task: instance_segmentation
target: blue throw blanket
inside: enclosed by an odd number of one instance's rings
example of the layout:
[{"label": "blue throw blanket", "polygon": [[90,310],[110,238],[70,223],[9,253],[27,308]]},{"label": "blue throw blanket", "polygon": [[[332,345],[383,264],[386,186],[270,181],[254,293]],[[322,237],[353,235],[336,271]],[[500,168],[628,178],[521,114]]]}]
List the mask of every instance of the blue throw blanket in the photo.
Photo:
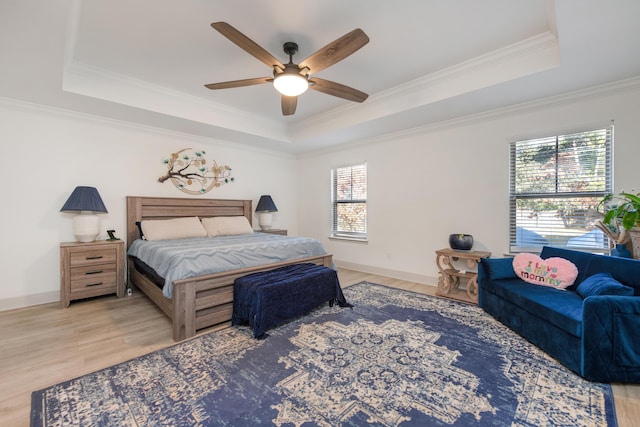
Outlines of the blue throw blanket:
[{"label": "blue throw blanket", "polygon": [[352,307],[346,300],[341,289],[336,271],[327,267],[305,263],[287,266],[268,271],[251,274],[235,280],[234,285],[234,301],[232,325],[249,324],[253,329],[255,338],[262,338],[266,336],[265,331],[287,321],[305,314],[324,303],[338,303],[340,307]]}]

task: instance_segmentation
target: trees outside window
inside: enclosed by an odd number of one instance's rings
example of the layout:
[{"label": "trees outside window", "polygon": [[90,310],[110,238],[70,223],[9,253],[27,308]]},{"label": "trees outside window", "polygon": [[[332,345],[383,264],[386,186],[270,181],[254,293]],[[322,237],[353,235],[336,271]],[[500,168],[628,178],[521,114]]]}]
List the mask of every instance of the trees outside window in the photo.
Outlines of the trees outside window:
[{"label": "trees outside window", "polygon": [[607,194],[612,192],[612,155],[613,125],[607,127],[562,135],[513,142],[510,146],[510,251],[537,251],[544,245],[562,246],[597,252],[608,250],[608,241],[601,231],[594,226],[598,218],[595,210],[600,200]]},{"label": "trees outside window", "polygon": [[332,170],[332,236],[362,240],[366,240],[367,234],[367,164],[359,164],[351,166],[341,167]]}]

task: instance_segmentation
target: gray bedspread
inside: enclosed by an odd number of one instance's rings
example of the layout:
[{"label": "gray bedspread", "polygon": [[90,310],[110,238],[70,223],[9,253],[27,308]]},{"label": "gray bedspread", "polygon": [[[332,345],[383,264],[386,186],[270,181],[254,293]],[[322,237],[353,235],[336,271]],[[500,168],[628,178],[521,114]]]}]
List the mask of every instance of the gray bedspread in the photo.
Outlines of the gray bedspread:
[{"label": "gray bedspread", "polygon": [[322,255],[327,253],[320,242],[312,238],[275,235],[264,233],[254,233],[244,235],[209,237],[156,241],[136,240],[132,244],[127,254],[136,257],[155,270],[165,281],[163,293],[167,298],[172,298],[172,283],[176,280],[249,267],[257,266],[306,257]]}]

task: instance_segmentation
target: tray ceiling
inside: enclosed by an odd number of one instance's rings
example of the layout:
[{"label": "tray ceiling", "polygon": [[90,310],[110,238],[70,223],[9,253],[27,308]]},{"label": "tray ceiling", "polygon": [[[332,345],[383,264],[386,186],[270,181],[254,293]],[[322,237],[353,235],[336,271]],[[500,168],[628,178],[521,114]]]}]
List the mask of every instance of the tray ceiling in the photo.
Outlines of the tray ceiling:
[{"label": "tray ceiling", "polygon": [[[25,61],[12,63],[0,88],[0,95],[169,129],[227,141],[294,153],[310,151],[555,95],[640,75],[640,32],[634,18],[640,15],[640,5],[633,0],[596,1],[486,0],[429,1],[419,0],[398,2],[374,2],[367,0],[247,1],[163,0],[24,1],[8,0],[0,8],[6,24],[0,30],[1,39],[16,42],[0,44],[0,54]],[[356,27],[365,31],[371,42],[352,55],[316,75],[348,85],[371,95],[362,105],[311,90],[299,97],[296,115],[285,117],[281,115],[279,95],[270,84],[214,91],[203,88],[206,83],[270,76],[271,70],[212,29],[209,23],[225,20],[282,61],[289,61],[282,49],[283,42],[295,41],[300,49],[295,59],[300,60]],[[26,87],[29,76],[41,79]],[[19,85],[6,84],[13,76]]]}]

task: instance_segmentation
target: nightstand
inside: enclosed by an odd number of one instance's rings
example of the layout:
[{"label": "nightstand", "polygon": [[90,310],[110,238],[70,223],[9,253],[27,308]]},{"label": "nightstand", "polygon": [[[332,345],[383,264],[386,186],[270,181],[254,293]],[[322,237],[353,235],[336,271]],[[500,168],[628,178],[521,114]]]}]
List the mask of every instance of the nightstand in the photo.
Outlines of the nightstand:
[{"label": "nightstand", "polygon": [[255,230],[259,232],[266,233],[280,235],[284,235],[286,236],[288,232],[288,230],[284,229],[271,229],[267,230]]},{"label": "nightstand", "polygon": [[96,241],[88,243],[72,242],[64,242],[60,244],[60,298],[62,307],[69,307],[70,301],[80,299],[116,293],[118,297],[124,296],[125,287],[124,276],[124,242],[120,240],[108,241]]}]

